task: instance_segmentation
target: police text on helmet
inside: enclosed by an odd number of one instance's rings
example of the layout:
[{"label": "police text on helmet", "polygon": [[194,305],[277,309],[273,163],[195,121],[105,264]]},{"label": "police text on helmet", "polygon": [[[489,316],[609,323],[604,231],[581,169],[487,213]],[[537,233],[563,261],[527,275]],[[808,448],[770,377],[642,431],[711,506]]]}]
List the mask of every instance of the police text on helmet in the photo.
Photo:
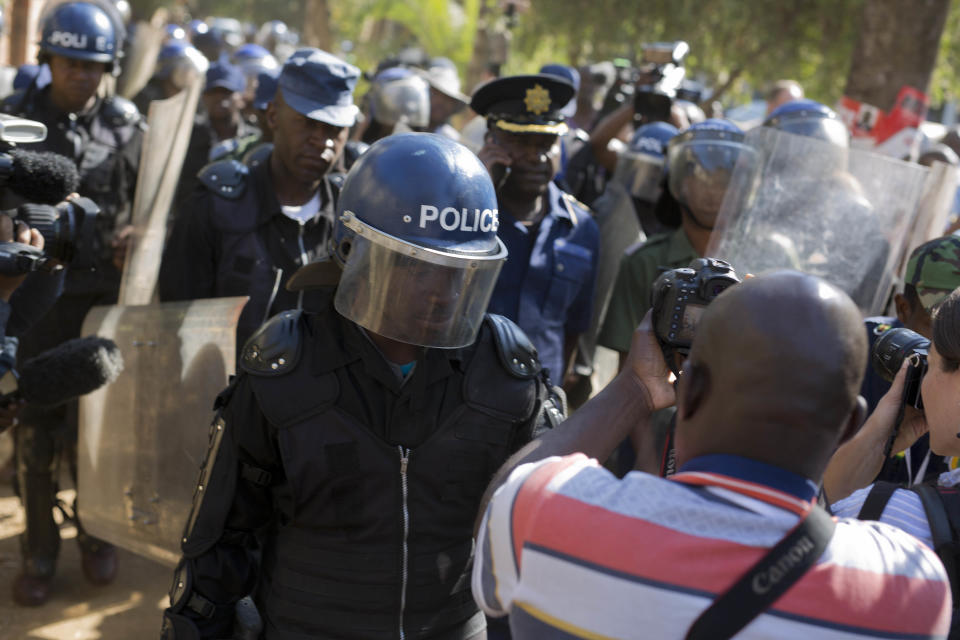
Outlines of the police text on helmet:
[{"label": "police text on helmet", "polygon": [[[86,49],[88,37],[86,34],[63,31],[53,31],[48,38],[48,44],[52,46],[58,46],[66,48],[81,49]],[[106,38],[103,36],[98,36],[95,40],[96,49],[104,52],[107,48]]]},{"label": "police text on helmet", "polygon": [[499,224],[497,209],[475,209],[471,210],[466,208],[460,209],[448,207],[442,209],[429,205],[421,205],[419,227],[427,228],[427,222],[439,223],[444,230],[451,231],[458,229],[462,231],[480,231],[484,232],[497,231]]}]

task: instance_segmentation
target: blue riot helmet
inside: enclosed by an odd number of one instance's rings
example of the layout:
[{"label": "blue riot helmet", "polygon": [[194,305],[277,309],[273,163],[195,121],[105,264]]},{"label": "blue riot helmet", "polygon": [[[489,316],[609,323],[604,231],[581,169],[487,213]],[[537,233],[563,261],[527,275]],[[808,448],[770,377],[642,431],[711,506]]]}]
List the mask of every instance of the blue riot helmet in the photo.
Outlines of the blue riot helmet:
[{"label": "blue riot helmet", "polygon": [[165,27],[165,38],[167,42],[182,41],[186,41],[187,37],[186,31],[180,25],[174,24],[167,24]]},{"label": "blue riot helmet", "polygon": [[231,51],[241,46],[244,42],[243,25],[238,19],[229,17],[211,17],[208,22],[210,30],[217,33]]},{"label": "blue riot helmet", "polygon": [[807,99],[789,101],[779,106],[768,116],[762,125],[791,133],[821,139],[841,147],[847,147],[849,143],[849,135],[846,127],[833,110],[823,104]]},{"label": "blue riot helmet", "polygon": [[411,129],[424,129],[429,125],[430,111],[430,101],[429,84],[419,75],[404,67],[391,67],[380,72],[373,79],[368,103],[372,119],[390,131],[398,125]]},{"label": "blue riot helmet", "polygon": [[346,177],[337,206],[337,221],[334,232],[335,254],[344,267],[334,300],[337,312],[371,332],[405,343],[437,348],[458,348],[474,343],[507,251],[496,232],[499,224],[496,195],[489,174],[478,158],[464,146],[440,135],[408,133],[387,137],[373,144],[356,162]]},{"label": "blue riot helmet", "polygon": [[756,166],[759,155],[744,142],[744,134],[737,126],[727,120],[709,119],[693,125],[669,141],[667,154],[669,190],[682,209],[698,227],[709,229],[713,228],[734,169],[738,162],[749,162]]},{"label": "blue riot helmet", "polygon": [[255,74],[262,70],[277,69],[279,66],[275,58],[268,50],[261,46],[256,44],[245,44],[238,48],[231,57],[231,62],[235,65],[243,69],[245,73],[251,73]]},{"label": "blue riot helmet", "polygon": [[97,4],[89,2],[70,2],[56,6],[46,17],[43,24],[40,46],[40,61],[45,63],[50,55],[58,55],[69,58],[105,63],[109,72],[113,70],[122,46],[122,25],[118,24],[119,17],[112,16],[106,9]]},{"label": "blue riot helmet", "polygon": [[649,204],[655,203],[660,196],[665,168],[665,161],[667,144],[679,132],[674,126],[664,122],[654,122],[639,127],[635,132],[626,151],[619,154],[612,180],[620,183],[633,198]]},{"label": "blue riot helmet", "polygon": [[182,90],[188,87],[196,78],[205,74],[208,68],[209,63],[200,51],[184,41],[177,40],[164,45],[159,53],[154,76],[160,79],[168,80],[177,90]]}]

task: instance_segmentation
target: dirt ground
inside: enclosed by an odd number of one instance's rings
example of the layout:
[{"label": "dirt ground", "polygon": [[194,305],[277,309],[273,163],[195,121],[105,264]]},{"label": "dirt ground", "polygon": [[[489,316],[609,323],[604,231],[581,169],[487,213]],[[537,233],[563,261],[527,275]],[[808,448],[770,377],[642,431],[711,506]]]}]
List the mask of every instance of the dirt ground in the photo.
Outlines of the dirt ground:
[{"label": "dirt ground", "polygon": [[[23,511],[10,486],[0,485],[0,640],[121,640],[155,638],[159,636],[161,613],[167,602],[167,594],[173,574],[169,568],[119,549],[119,572],[116,582],[106,587],[91,586],[84,578],[80,565],[80,553],[74,540],[76,533],[74,526],[66,525],[61,528],[62,541],[60,558],[52,596],[46,605],[36,608],[25,608],[14,604],[10,595],[10,586],[19,569],[18,535],[23,530]],[[0,437],[0,461],[6,460],[11,447],[8,434]],[[73,489],[61,492],[64,499],[72,500]]]}]

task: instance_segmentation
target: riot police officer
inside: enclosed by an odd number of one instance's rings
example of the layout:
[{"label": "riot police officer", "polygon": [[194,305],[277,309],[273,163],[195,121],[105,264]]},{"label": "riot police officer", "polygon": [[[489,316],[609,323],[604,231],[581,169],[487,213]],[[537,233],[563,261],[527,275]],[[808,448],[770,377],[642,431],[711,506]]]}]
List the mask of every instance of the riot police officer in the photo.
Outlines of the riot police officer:
[{"label": "riot police officer", "polygon": [[[232,631],[233,603],[251,591],[263,620],[264,638],[485,638],[485,621],[469,591],[474,515],[491,475],[512,452],[561,419],[562,392],[550,388],[531,343],[516,325],[504,318],[484,312],[507,251],[497,236],[497,198],[484,166],[467,148],[436,134],[405,133],[383,138],[358,159],[344,183],[337,211],[335,255],[343,270],[324,307],[313,313],[287,311],[271,319],[245,344],[239,377],[219,398],[209,447],[183,540],[183,557],[177,569],[164,622],[166,640],[228,637]],[[305,266],[289,283],[295,288],[330,284],[336,261]],[[254,553],[258,536],[262,541],[259,568]]]},{"label": "riot police officer", "polygon": [[[80,334],[82,320],[93,305],[116,302],[145,123],[133,103],[119,97],[97,94],[102,77],[116,68],[121,48],[122,26],[113,21],[107,11],[92,3],[71,2],[57,6],[48,16],[42,28],[39,61],[50,66],[51,82],[41,88],[35,83],[3,100],[3,111],[45,122],[48,132],[46,140],[30,147],[55,152],[74,159],[81,175],[80,194],[92,198],[102,209],[96,219],[86,220],[80,232],[78,252],[67,274],[64,293],[53,309],[23,337],[19,356],[24,359]],[[14,582],[14,599],[22,605],[39,605],[47,600],[59,546],[59,532],[53,518],[58,460],[62,449],[76,439],[76,405],[45,411],[28,406],[22,416],[22,427],[17,430],[17,482],[26,513],[26,530],[22,537],[23,570]],[[116,572],[114,548],[87,535],[78,527],[85,576],[95,585],[111,582]]]},{"label": "riot police officer", "polygon": [[344,148],[349,128],[355,123],[358,110],[351,98],[360,70],[325,52],[306,48],[298,50],[283,67],[274,99],[267,107],[267,118],[275,137],[268,158],[246,164],[231,159],[209,164],[197,176],[199,185],[180,206],[165,251],[158,284],[161,300],[183,300],[240,295],[251,297],[239,320],[237,339],[240,346],[270,315],[305,304],[304,298],[283,288],[287,280],[300,266],[326,253],[341,176],[329,174]]}]

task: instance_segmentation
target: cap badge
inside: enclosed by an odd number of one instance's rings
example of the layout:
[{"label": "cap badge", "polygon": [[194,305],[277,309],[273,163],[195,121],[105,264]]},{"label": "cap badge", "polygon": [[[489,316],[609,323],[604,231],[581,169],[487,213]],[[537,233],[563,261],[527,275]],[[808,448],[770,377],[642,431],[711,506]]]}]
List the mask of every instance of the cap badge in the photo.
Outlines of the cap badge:
[{"label": "cap badge", "polygon": [[549,92],[538,83],[531,88],[527,90],[524,100],[525,105],[528,111],[536,115],[539,115],[549,110],[551,102]]}]

